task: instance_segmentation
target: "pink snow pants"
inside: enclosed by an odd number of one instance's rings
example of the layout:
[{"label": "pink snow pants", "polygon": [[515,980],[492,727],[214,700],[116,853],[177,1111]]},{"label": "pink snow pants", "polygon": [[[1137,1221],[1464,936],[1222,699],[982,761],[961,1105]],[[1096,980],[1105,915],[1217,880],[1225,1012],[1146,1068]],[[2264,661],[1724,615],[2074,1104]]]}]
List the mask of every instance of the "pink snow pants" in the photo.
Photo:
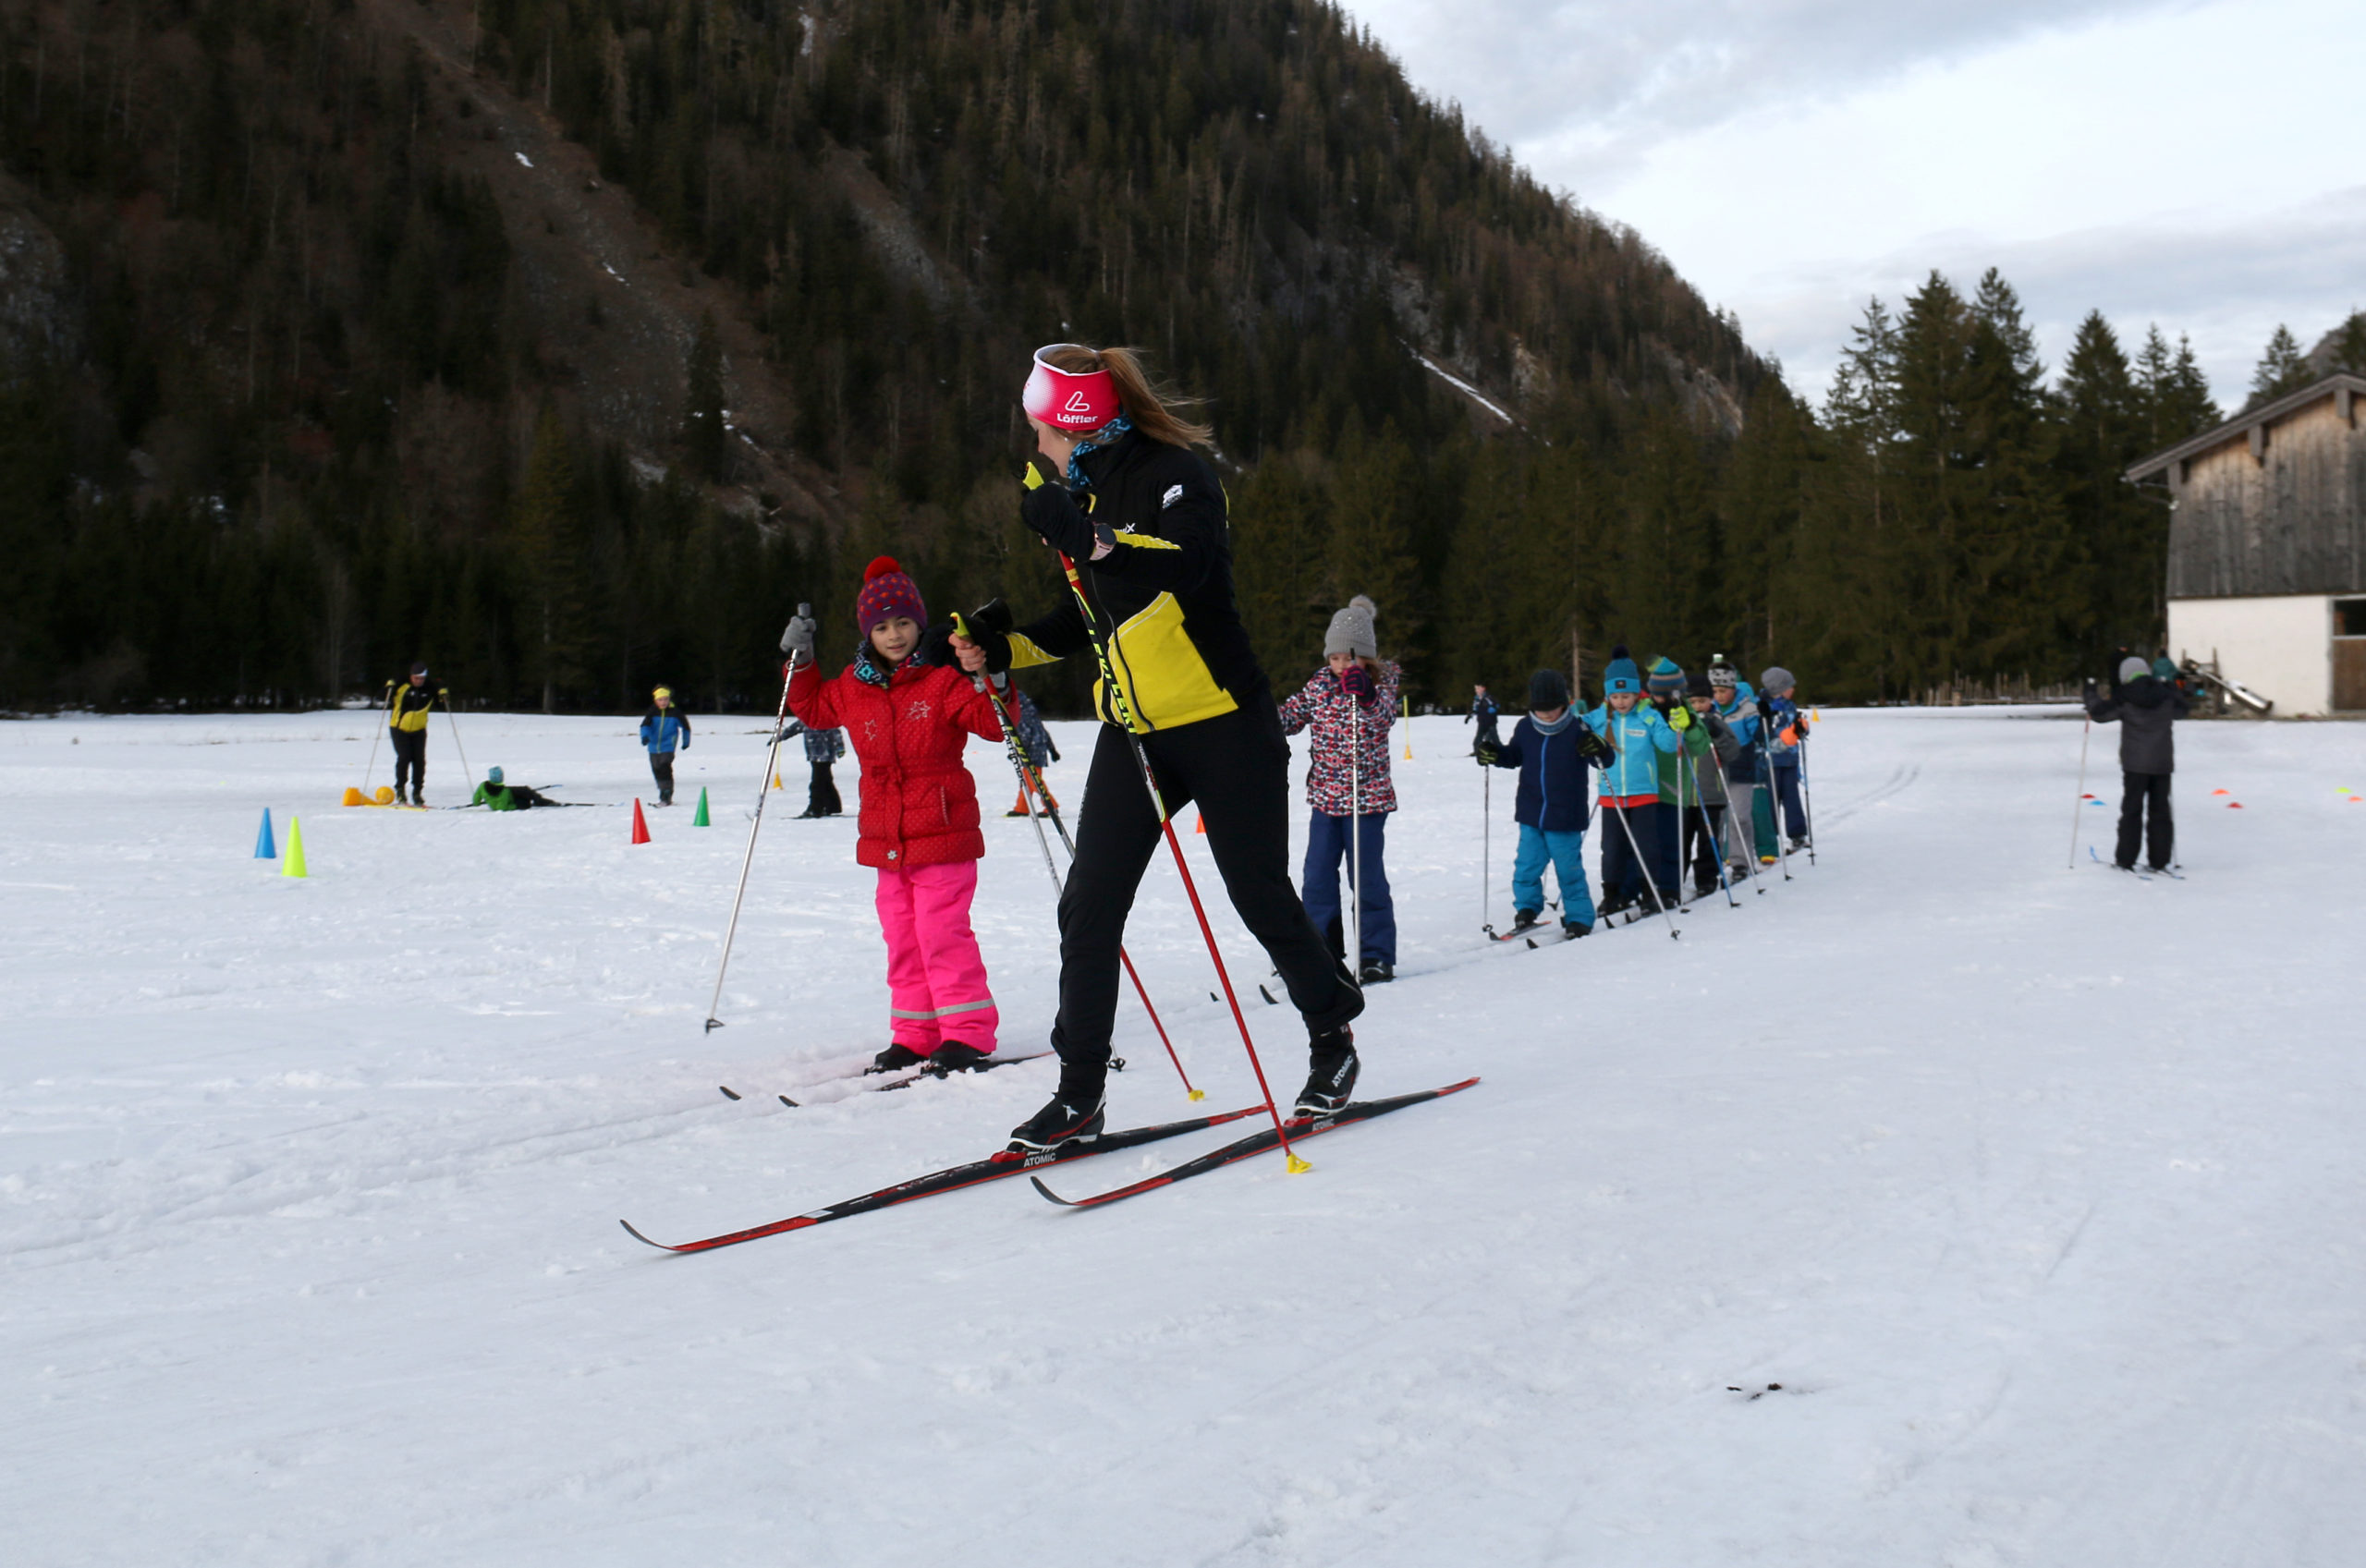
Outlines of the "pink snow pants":
[{"label": "pink snow pants", "polygon": [[994,1051],[999,1017],[969,916],[978,877],[976,861],[965,860],[909,869],[880,869],[875,904],[888,950],[892,1041],[925,1057],[948,1039],[988,1052]]}]

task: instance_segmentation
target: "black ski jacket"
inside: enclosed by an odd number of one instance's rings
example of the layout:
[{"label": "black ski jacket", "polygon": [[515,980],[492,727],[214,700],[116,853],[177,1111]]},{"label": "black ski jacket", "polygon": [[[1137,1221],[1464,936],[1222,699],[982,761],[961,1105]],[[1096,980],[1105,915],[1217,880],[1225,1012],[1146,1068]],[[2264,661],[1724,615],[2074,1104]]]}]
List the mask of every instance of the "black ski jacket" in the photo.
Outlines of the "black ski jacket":
[{"label": "black ski jacket", "polygon": [[2173,723],[2189,712],[2188,699],[2173,687],[2148,675],[2121,687],[2116,683],[2107,698],[2091,699],[2087,711],[2097,723],[2120,722],[2123,726],[2119,749],[2122,771],[2134,773],[2169,774],[2174,772]]},{"label": "black ski jacket", "polygon": [[[1226,496],[1213,471],[1192,452],[1129,432],[1110,446],[1085,454],[1079,463],[1092,482],[1089,489],[1051,497],[1114,530],[1116,546],[1098,562],[1076,561],[1111,649],[1116,673],[1137,732],[1177,727],[1236,711],[1267,687],[1239,615],[1233,584]],[[1086,622],[1071,593],[1060,609],[1018,628],[1010,637],[1014,670],[1047,663],[1090,648]],[[1119,722],[1109,694],[1096,681],[1094,708],[1106,722]]]}]

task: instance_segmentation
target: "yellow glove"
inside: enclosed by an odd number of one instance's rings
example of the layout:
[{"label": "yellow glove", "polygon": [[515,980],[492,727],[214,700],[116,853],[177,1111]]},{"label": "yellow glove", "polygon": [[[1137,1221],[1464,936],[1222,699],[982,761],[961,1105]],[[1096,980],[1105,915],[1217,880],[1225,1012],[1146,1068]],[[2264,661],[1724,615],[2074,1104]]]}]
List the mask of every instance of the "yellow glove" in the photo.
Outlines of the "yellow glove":
[{"label": "yellow glove", "polygon": [[1689,708],[1679,704],[1671,714],[1668,721],[1672,728],[1680,733],[1689,728],[1693,722],[1693,717]]}]

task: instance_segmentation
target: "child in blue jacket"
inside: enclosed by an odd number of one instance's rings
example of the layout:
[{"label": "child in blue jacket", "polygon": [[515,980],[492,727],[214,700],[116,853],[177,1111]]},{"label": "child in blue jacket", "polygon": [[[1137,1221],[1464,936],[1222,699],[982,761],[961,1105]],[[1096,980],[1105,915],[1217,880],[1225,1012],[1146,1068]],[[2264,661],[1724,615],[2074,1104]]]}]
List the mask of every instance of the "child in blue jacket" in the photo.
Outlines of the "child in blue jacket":
[{"label": "child in blue jacket", "polygon": [[1528,716],[1518,723],[1509,740],[1499,747],[1482,734],[1474,751],[1481,764],[1518,770],[1515,816],[1520,833],[1513,879],[1516,932],[1538,924],[1544,904],[1543,871],[1549,858],[1562,894],[1562,923],[1565,935],[1575,939],[1590,933],[1596,917],[1581,864],[1582,843],[1590,814],[1587,763],[1597,755],[1607,760],[1607,748],[1570,711],[1567,684],[1556,671],[1540,670],[1531,676]]},{"label": "child in blue jacket", "polygon": [[1621,912],[1641,901],[1645,886],[1653,886],[1654,910],[1661,902],[1648,869],[1657,862],[1660,755],[1677,751],[1678,736],[1653,707],[1642,701],[1641,673],[1623,644],[1615,648],[1604,675],[1605,703],[1586,715],[1582,723],[1607,745],[1613,755],[1604,764],[1600,794],[1605,822],[1602,857],[1603,895],[1600,911],[1605,916]]},{"label": "child in blue jacket", "polygon": [[652,706],[644,716],[640,726],[640,739],[647,752],[652,775],[659,791],[658,806],[671,806],[674,788],[673,770],[677,749],[687,750],[692,738],[688,716],[673,706],[671,688],[661,685],[652,691]]}]

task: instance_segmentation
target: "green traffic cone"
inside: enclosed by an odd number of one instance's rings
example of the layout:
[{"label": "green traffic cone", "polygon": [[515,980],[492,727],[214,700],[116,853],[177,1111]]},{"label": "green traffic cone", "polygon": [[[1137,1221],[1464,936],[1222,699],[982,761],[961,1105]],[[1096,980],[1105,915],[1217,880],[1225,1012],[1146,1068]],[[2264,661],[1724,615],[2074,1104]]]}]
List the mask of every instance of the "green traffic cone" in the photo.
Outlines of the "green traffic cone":
[{"label": "green traffic cone", "polygon": [[711,825],[706,787],[701,786],[701,794],[691,826],[696,827],[706,827]]}]

